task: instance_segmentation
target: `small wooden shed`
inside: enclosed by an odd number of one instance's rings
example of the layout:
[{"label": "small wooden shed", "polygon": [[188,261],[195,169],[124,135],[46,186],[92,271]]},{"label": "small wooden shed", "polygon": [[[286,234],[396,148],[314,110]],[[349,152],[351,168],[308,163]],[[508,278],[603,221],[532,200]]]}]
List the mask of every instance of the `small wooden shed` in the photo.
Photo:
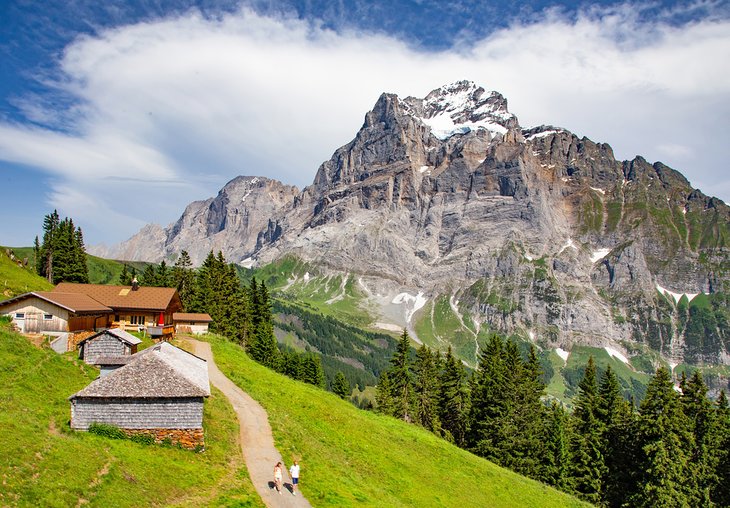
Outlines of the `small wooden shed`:
[{"label": "small wooden shed", "polygon": [[176,333],[204,334],[208,332],[209,324],[213,320],[208,313],[186,313],[178,312],[173,314],[173,321],[175,325]]},{"label": "small wooden shed", "polygon": [[142,341],[138,338],[121,329],[116,329],[112,328],[97,333],[83,340],[78,344],[79,352],[79,358],[83,360],[88,364],[99,365],[98,358],[120,357],[134,355],[137,351],[137,347]]},{"label": "small wooden shed", "polygon": [[163,341],[133,355],[129,363],[94,381],[85,388],[69,397],[71,405],[71,428],[86,431],[93,422],[115,425],[130,435],[151,435],[157,442],[168,441],[190,449],[204,446],[203,421],[203,402],[210,394],[207,361]]}]

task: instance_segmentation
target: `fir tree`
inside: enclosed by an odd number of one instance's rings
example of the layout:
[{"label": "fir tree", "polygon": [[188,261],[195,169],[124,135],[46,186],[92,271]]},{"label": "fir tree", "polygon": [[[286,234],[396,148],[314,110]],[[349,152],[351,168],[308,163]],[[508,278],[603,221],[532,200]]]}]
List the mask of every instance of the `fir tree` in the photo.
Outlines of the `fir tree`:
[{"label": "fir tree", "polygon": [[501,338],[493,334],[489,339],[480,356],[478,370],[474,375],[469,418],[470,427],[467,442],[468,447],[476,454],[496,462],[500,457],[499,447],[501,442],[500,431],[501,420],[507,411],[505,398],[506,394],[506,370],[503,354],[504,345]]},{"label": "fir tree", "polygon": [[579,386],[579,391],[575,401],[575,409],[573,415],[573,431],[571,449],[572,462],[571,467],[571,477],[576,494],[580,497],[596,505],[601,499],[602,483],[605,473],[605,464],[602,452],[602,444],[603,426],[598,414],[598,389],[596,375],[596,368],[593,358],[590,357]]},{"label": "fir tree", "polygon": [[119,277],[119,284],[122,285],[126,286],[131,285],[132,277],[128,270],[128,267],[126,263],[122,265],[124,266],[123,267]]},{"label": "fir tree", "polygon": [[638,507],[677,506],[690,506],[693,498],[692,489],[687,480],[692,474],[689,465],[689,451],[693,445],[688,421],[682,410],[677,392],[675,390],[668,371],[664,366],[657,370],[647,388],[646,396],[641,405],[636,428],[638,453],[636,469],[639,473],[636,491],[629,501],[630,505]]},{"label": "fir tree", "polygon": [[682,394],[680,398],[684,414],[687,416],[694,439],[693,446],[691,450],[690,461],[692,488],[695,498],[691,504],[699,506],[709,506],[711,502],[711,493],[718,481],[717,470],[719,437],[716,416],[716,411],[707,397],[707,388],[699,371],[697,369],[688,381],[684,375],[681,387]]},{"label": "fir tree", "polygon": [[628,402],[622,397],[617,377],[609,365],[603,375],[598,393],[597,412],[603,432],[601,439],[601,450],[606,468],[603,479],[601,497],[603,502],[609,506],[622,506],[634,482],[633,474],[634,464],[633,414],[632,409]]},{"label": "fir tree", "polygon": [[326,380],[319,355],[312,353],[305,353],[302,363],[303,381],[313,385],[324,389],[326,385]]},{"label": "fir tree", "polygon": [[394,416],[408,422],[414,421],[413,415],[414,395],[413,381],[411,372],[410,351],[410,343],[407,331],[404,329],[400,339],[397,344],[396,350],[391,360],[391,367],[389,374],[395,408]]},{"label": "fir tree", "polygon": [[376,386],[376,393],[375,397],[376,405],[376,409],[379,413],[391,416],[393,416],[395,412],[395,405],[392,394],[393,391],[388,371],[382,371],[380,375],[378,383]]},{"label": "fir tree", "polygon": [[725,392],[721,391],[715,406],[716,413],[717,451],[718,455],[717,460],[716,472],[717,482],[711,492],[711,500],[719,506],[730,506],[730,407]]},{"label": "fir tree", "polygon": [[343,399],[348,399],[350,396],[352,391],[349,383],[342,372],[338,371],[335,376],[332,388],[333,393]]},{"label": "fir tree", "polygon": [[414,367],[414,373],[415,379],[414,383],[415,401],[415,416],[416,422],[428,430],[438,432],[439,427],[437,411],[438,389],[438,371],[436,365],[435,356],[427,346],[422,345],[417,352]]},{"label": "fir tree", "polygon": [[570,441],[569,415],[561,405],[553,401],[548,412],[546,431],[546,444],[545,465],[541,479],[547,483],[565,492],[572,492],[570,473],[570,465],[571,461],[569,445]]},{"label": "fir tree", "polygon": [[171,283],[177,290],[181,300],[184,310],[191,308],[194,297],[194,290],[195,276],[193,271],[191,258],[186,250],[182,250],[173,267],[171,273]]},{"label": "fir tree", "polygon": [[170,287],[170,272],[168,268],[167,264],[163,258],[156,269],[155,285],[159,287]]},{"label": "fir tree", "polygon": [[465,373],[461,362],[454,357],[450,345],[444,360],[439,386],[439,419],[444,437],[458,446],[463,447],[466,441],[467,425],[470,399],[465,380]]}]

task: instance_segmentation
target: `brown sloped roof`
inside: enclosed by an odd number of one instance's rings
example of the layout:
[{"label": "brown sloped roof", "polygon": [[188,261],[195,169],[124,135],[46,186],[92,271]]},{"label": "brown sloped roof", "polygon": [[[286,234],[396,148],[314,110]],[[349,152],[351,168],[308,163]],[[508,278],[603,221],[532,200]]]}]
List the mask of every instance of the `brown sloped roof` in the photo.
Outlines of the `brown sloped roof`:
[{"label": "brown sloped roof", "polygon": [[69,398],[163,398],[206,397],[210,395],[207,365],[206,361],[166,343],[161,343],[131,356],[131,361],[102,378],[98,378],[86,387]]},{"label": "brown sloped roof", "polygon": [[38,291],[26,293],[2,302],[0,302],[0,306],[33,297],[36,297],[76,314],[93,313],[111,313],[112,309],[104,305],[87,295],[79,293],[71,293],[51,291]]},{"label": "brown sloped roof", "polygon": [[204,322],[212,322],[212,319],[209,314],[205,313],[186,313],[178,312],[173,314],[173,320],[176,321]]},{"label": "brown sloped roof", "polygon": [[179,297],[175,288],[153,287],[140,287],[134,292],[130,286],[117,286],[90,284],[60,283],[51,293],[66,293],[85,294],[100,303],[113,309],[148,310],[157,312],[166,311],[171,305],[175,311],[181,308]]}]

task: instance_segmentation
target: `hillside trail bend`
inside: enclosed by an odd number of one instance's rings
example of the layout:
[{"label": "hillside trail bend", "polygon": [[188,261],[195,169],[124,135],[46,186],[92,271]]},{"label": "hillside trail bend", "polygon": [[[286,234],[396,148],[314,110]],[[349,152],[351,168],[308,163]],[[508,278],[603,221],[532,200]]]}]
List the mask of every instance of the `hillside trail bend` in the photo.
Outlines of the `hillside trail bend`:
[{"label": "hillside trail bend", "polygon": [[[193,347],[195,354],[207,361],[210,382],[228,398],[239,420],[241,448],[248,471],[255,488],[267,507],[311,507],[310,503],[303,497],[300,490],[295,497],[290,491],[291,480],[288,474],[288,467],[275,447],[267,413],[262,406],[237,386],[220,371],[215,363],[209,343],[186,338]],[[284,464],[284,487],[280,495],[273,487],[273,469],[275,464],[280,461]]]}]

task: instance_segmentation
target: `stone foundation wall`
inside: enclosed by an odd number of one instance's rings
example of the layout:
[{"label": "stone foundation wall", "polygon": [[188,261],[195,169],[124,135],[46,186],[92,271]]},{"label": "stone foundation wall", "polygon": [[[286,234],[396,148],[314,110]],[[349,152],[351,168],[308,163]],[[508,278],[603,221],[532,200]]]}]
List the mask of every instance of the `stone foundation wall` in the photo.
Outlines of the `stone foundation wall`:
[{"label": "stone foundation wall", "polygon": [[204,432],[202,428],[194,429],[168,429],[160,428],[158,429],[120,429],[126,434],[131,437],[140,435],[145,436],[152,436],[157,444],[168,442],[173,445],[179,445],[183,448],[188,449],[204,449]]}]

